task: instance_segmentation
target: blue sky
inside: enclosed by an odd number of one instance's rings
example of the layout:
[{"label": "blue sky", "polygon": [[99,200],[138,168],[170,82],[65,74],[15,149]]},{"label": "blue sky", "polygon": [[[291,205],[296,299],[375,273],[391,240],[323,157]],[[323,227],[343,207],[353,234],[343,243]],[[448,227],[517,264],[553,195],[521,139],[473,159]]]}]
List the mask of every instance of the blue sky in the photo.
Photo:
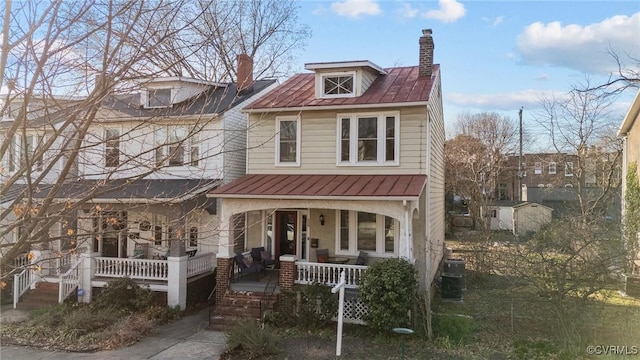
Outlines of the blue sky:
[{"label": "blue sky", "polygon": [[[432,28],[435,43],[434,62],[441,64],[444,100],[445,118],[448,128],[460,112],[498,111],[517,120],[518,109],[524,107],[524,122],[537,108],[537,103],[542,94],[564,94],[587,74],[593,83],[604,81],[617,64],[607,52],[610,47],[627,60],[626,53],[640,60],[640,1],[466,1],[338,0],[317,1],[305,0],[300,2],[300,20],[311,28],[312,36],[299,58],[300,65],[296,72],[304,72],[303,64],[311,62],[353,60],[369,60],[382,67],[418,65],[418,40],[422,29]],[[630,91],[618,100],[615,111],[620,112],[620,123],[635,93]]]}]

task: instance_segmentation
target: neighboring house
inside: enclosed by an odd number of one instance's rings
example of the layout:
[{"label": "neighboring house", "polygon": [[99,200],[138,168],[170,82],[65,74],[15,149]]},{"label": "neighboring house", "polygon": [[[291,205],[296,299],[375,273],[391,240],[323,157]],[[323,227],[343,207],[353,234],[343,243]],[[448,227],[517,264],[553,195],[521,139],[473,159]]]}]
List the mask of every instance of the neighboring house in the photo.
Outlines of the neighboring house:
[{"label": "neighboring house", "polygon": [[[618,131],[618,136],[623,137],[624,141],[623,150],[622,173],[622,178],[626,179],[630,164],[637,164],[638,177],[640,177],[640,91],[639,91],[629,109]],[[625,204],[624,200],[627,189],[626,181],[622,181],[622,214],[625,215]],[[634,272],[640,272],[640,252],[635,263],[636,268]],[[638,248],[640,248],[640,234],[638,234]]]},{"label": "neighboring house", "polygon": [[[579,201],[577,191],[579,186],[586,198],[595,198],[600,195],[607,179],[610,163],[615,158],[614,154],[603,153],[592,147],[589,151],[593,156],[584,156],[584,163],[585,174],[580,179],[582,183],[577,183],[579,177],[575,175],[580,161],[575,154],[559,153],[534,153],[522,154],[522,172],[518,172],[520,159],[518,155],[508,155],[505,160],[505,170],[497,181],[497,187],[495,197],[495,201],[525,201],[538,203],[555,209],[554,216],[569,214],[576,210]],[[619,195],[618,188],[615,184],[612,190],[612,200],[607,205],[606,216],[613,218],[619,218]],[[612,181],[617,185],[621,179],[620,167],[615,165]]]},{"label": "neighboring house", "polygon": [[533,232],[537,232],[542,226],[551,222],[553,209],[536,203],[528,202],[506,201],[498,201],[490,203],[487,207],[488,217],[490,221],[489,226],[490,230],[506,230],[510,231],[515,235],[523,236]]},{"label": "neighboring house", "polygon": [[104,286],[111,278],[127,277],[150,284],[152,290],[167,292],[169,305],[186,306],[187,284],[205,275],[211,275],[215,266],[215,253],[218,248],[218,205],[215,198],[206,198],[207,191],[244,175],[246,168],[246,139],[247,115],[239,112],[245,102],[276,85],[276,80],[252,80],[252,59],[242,54],[239,58],[238,83],[218,83],[182,77],[140,79],[134,93],[116,93],[105,98],[83,141],[83,149],[78,155],[76,180],[65,182],[56,195],[58,201],[73,202],[88,198],[73,220],[73,242],[79,244],[87,274],[78,274],[84,301],[90,301],[92,288]]},{"label": "neighboring house", "polygon": [[[308,73],[297,74],[244,109],[249,115],[247,176],[209,192],[209,196],[221,199],[220,220],[230,231],[220,233],[218,257],[217,298],[222,299],[230,285],[235,254],[261,246],[278,261],[280,289],[288,289],[295,283],[322,282],[335,285],[340,270],[347,270],[347,288],[357,288],[355,273],[366,271],[366,265],[381,259],[401,257],[415,263],[421,288],[430,287],[442,259],[444,242],[444,177],[443,158],[444,128],[440,66],[433,63],[433,41],[430,30],[424,30],[419,42],[419,66],[382,68],[367,60],[313,63],[305,64]],[[317,250],[328,250],[329,260],[341,264],[321,263],[323,259],[316,255]],[[358,255],[367,257],[365,266],[355,265]]]}]

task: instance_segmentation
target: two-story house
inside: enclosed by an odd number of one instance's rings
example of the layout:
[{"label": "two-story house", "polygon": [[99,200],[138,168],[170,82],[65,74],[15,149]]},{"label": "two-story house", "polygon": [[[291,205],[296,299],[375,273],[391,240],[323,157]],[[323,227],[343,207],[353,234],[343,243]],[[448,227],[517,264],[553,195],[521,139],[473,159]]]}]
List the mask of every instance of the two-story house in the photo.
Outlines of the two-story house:
[{"label": "two-story house", "polygon": [[104,99],[85,135],[76,162],[76,178],[63,184],[56,195],[60,202],[81,204],[69,232],[82,255],[78,262],[86,261],[75,281],[82,290],[83,301],[91,301],[91,289],[103,286],[112,278],[127,277],[150,284],[152,290],[167,293],[169,305],[185,308],[188,284],[205,275],[213,274],[218,243],[218,212],[216,199],[205,197],[206,192],[245,174],[247,115],[239,111],[246,101],[276,85],[276,80],[253,80],[251,59],[243,54],[239,58],[238,79],[237,83],[219,83],[183,77],[139,79],[130,91],[111,94]]},{"label": "two-story house", "polygon": [[[627,179],[627,174],[634,163],[639,179],[640,177],[640,90],[631,105],[618,131],[618,136],[624,138],[622,168],[622,178]],[[631,271],[640,276],[640,232],[637,237],[637,241],[635,248],[638,252],[635,258],[634,263],[635,268]],[[626,180],[622,182],[622,204],[623,224],[626,220],[624,217],[626,213],[626,204],[625,200],[629,183],[628,185]]]},{"label": "two-story house", "polygon": [[[277,260],[280,271],[280,288],[288,289],[295,283],[321,282],[335,284],[342,269],[347,272],[347,287],[357,288],[355,273],[366,270],[366,265],[380,259],[402,257],[416,264],[422,288],[431,285],[443,255],[444,229],[444,172],[443,163],[444,129],[440,66],[433,63],[434,44],[430,30],[425,30],[419,40],[419,66],[383,68],[367,60],[309,63],[304,66],[309,72],[295,75],[244,109],[249,114],[248,135],[247,175],[209,192],[209,196],[221,198],[220,219],[221,228],[218,251],[217,296],[221,300],[229,286],[235,253],[261,247]],[[358,256],[367,258],[365,265],[354,265]]]}]

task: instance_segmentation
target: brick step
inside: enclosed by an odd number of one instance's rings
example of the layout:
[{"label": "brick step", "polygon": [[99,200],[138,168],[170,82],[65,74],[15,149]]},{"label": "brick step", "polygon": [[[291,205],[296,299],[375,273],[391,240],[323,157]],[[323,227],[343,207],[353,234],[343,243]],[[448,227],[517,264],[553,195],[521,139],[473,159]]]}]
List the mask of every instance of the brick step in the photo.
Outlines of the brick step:
[{"label": "brick step", "polygon": [[57,298],[56,301],[52,302],[25,302],[21,301],[16,304],[16,309],[20,310],[24,310],[28,311],[33,310],[56,306],[57,304]]},{"label": "brick step", "polygon": [[277,303],[277,299],[268,299],[244,298],[223,298],[217,306],[226,306],[249,307],[260,307],[261,303],[264,306],[273,306],[273,304]]}]

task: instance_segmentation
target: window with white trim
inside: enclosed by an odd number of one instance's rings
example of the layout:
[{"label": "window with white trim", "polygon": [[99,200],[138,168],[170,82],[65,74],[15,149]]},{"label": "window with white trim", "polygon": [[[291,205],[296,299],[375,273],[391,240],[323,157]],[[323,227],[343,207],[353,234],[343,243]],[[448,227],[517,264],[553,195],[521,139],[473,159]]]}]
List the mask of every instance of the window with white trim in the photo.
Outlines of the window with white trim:
[{"label": "window with white trim", "polygon": [[356,75],[355,72],[340,72],[338,73],[329,73],[320,75],[321,97],[326,98],[349,97],[355,96]]},{"label": "window with white trim", "polygon": [[36,159],[33,158],[37,147],[40,142],[44,142],[44,138],[34,134],[28,134],[23,137],[23,135],[15,135],[12,142],[10,143],[9,156],[9,171],[11,172],[16,171],[22,167],[31,166],[31,171],[43,171],[43,162],[41,156]]},{"label": "window with white trim", "polygon": [[105,131],[105,167],[116,167],[120,165],[120,130],[115,128],[106,128]]},{"label": "window with white trim", "polygon": [[398,221],[390,217],[373,213],[341,210],[336,211],[337,222],[336,247],[336,253],[346,255],[351,255],[356,254],[360,251],[366,251],[372,254],[395,254],[397,251],[397,240],[399,237],[399,228]]},{"label": "window with white trim", "polygon": [[399,164],[399,112],[390,112],[388,113],[344,114],[338,114],[338,126],[339,131],[337,142],[337,163],[344,165],[395,165]]},{"label": "window with white trim", "polygon": [[553,174],[552,175],[556,174],[557,165],[556,162],[550,162],[549,165],[549,174]]},{"label": "window with white trim", "polygon": [[171,104],[171,88],[164,88],[160,89],[147,89],[147,108],[158,108],[169,107]]},{"label": "window with white trim", "polygon": [[190,133],[188,126],[163,126],[155,128],[155,160],[156,166],[169,166],[171,167],[189,165],[198,166],[199,162],[199,138]]},{"label": "window with white trim", "polygon": [[300,165],[300,118],[296,116],[289,116],[285,117],[276,117],[276,164],[284,166],[296,166]]},{"label": "window with white trim", "polygon": [[534,174],[538,175],[542,174],[542,163],[540,162],[535,162],[534,165]]},{"label": "window with white trim", "polygon": [[573,176],[573,162],[566,162],[565,167],[565,176],[569,177],[572,176]]}]

